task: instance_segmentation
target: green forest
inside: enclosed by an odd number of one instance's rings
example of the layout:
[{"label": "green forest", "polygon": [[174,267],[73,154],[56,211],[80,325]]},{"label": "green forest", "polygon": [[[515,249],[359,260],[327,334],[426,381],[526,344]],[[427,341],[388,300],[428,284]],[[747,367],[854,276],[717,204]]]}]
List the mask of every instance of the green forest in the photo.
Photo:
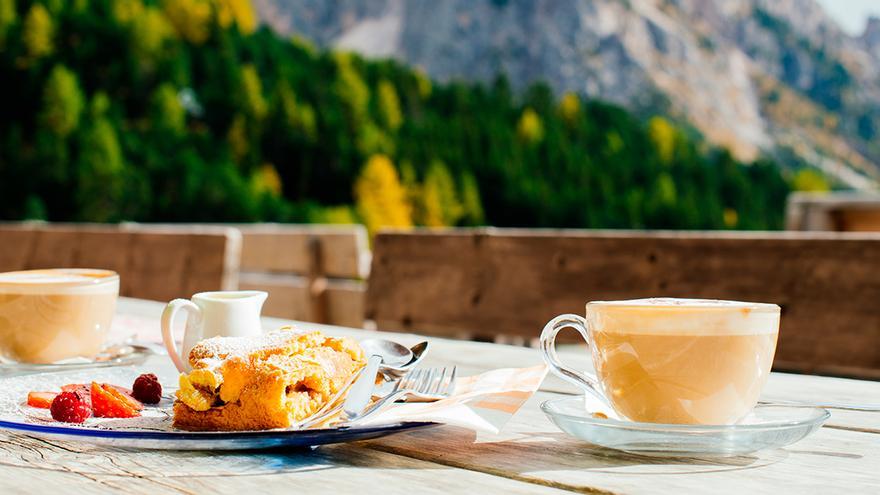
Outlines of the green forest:
[{"label": "green forest", "polygon": [[381,227],[477,225],[590,228],[776,229],[782,227],[785,198],[795,181],[771,160],[743,164],[662,116],[636,117],[621,108],[572,94],[555,95],[542,83],[515,94],[502,76],[491,84],[433,82],[419,71],[392,61],[365,60],[353,54],[317,49],[304,40],[283,38],[258,25],[249,3],[243,0],[0,0],[0,83],[4,97],[0,112],[0,219],[46,219],[54,221],[250,221],[364,223],[371,231]]}]

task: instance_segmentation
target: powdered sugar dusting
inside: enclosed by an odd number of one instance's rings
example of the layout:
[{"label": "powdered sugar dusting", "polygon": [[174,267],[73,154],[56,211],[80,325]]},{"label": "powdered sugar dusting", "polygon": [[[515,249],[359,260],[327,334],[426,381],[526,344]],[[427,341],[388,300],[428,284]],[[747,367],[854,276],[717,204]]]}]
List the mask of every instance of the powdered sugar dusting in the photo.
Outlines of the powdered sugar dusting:
[{"label": "powdered sugar dusting", "polygon": [[189,355],[204,363],[209,367],[214,367],[220,364],[219,360],[235,357],[245,357],[255,352],[287,345],[293,337],[299,334],[293,327],[285,327],[280,329],[266,333],[258,337],[215,337],[202,340],[194,347]]}]

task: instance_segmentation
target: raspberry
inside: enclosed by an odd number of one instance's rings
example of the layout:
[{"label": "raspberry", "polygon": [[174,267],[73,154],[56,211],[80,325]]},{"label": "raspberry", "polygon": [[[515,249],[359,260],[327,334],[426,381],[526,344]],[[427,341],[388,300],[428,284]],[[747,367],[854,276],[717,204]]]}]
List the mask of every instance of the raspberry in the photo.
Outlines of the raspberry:
[{"label": "raspberry", "polygon": [[147,374],[141,374],[134,382],[132,388],[132,394],[134,398],[144,403],[151,404],[156,404],[160,401],[162,393],[162,388],[155,374],[149,373]]},{"label": "raspberry", "polygon": [[51,415],[55,420],[70,423],[83,423],[87,418],[91,416],[91,409],[90,405],[79,392],[62,392],[55,397],[52,402],[50,408]]}]

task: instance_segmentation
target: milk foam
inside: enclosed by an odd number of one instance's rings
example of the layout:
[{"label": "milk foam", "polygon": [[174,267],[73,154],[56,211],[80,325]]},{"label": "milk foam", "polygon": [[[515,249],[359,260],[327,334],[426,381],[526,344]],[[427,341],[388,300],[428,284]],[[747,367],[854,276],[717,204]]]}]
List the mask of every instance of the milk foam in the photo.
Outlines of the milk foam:
[{"label": "milk foam", "polygon": [[42,270],[34,270],[0,273],[0,294],[44,294],[48,295],[109,293],[118,291],[119,279],[115,273],[107,270],[77,269],[46,269]]},{"label": "milk foam", "polygon": [[716,300],[659,298],[619,301],[596,301],[587,304],[587,319],[594,331],[637,334],[712,336],[717,335],[757,335],[778,333],[780,307],[774,304]]}]

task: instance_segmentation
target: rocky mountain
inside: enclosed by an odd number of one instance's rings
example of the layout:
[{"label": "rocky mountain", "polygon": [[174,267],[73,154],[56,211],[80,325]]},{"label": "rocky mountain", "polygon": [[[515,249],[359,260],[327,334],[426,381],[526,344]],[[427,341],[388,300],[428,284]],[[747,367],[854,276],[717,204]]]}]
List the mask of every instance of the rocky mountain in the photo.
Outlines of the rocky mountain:
[{"label": "rocky mountain", "polygon": [[874,188],[880,176],[880,146],[874,142],[880,128],[880,19],[871,22],[862,38],[847,36],[814,0],[254,0],[262,20],[280,32],[301,35],[321,45],[357,51],[369,57],[392,57],[420,67],[434,78],[490,81],[503,72],[520,89],[536,81],[545,81],[558,92],[571,91],[615,102],[642,113],[664,112],[692,125],[714,143],[728,147],[742,160],[765,153],[808,161],[852,188]]}]

